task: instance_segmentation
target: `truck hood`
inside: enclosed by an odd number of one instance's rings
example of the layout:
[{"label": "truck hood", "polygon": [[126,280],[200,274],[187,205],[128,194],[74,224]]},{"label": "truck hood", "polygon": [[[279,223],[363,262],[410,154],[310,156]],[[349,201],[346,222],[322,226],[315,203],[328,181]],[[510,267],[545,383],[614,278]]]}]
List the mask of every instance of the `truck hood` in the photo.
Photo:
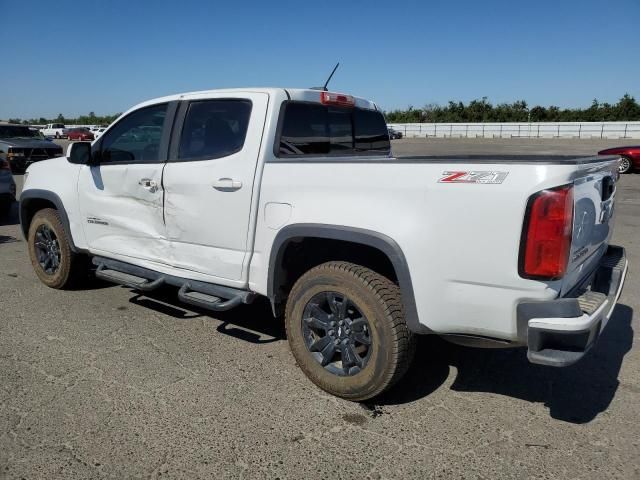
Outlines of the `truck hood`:
[{"label": "truck hood", "polygon": [[0,144],[4,144],[10,147],[27,148],[55,148],[59,146],[53,142],[46,140],[27,138],[7,138],[5,139],[0,139]]}]

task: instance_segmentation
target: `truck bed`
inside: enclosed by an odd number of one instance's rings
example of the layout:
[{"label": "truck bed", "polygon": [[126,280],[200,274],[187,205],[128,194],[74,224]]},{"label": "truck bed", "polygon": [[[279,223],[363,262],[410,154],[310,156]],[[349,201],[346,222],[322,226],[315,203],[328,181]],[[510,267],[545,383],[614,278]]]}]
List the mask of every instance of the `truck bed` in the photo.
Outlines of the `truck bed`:
[{"label": "truck bed", "polygon": [[499,164],[534,164],[557,165],[579,165],[604,162],[614,160],[619,157],[613,156],[599,156],[595,155],[591,156],[579,155],[525,155],[484,154],[480,155],[451,155],[417,156],[403,156],[395,157],[395,161],[407,162],[430,163],[449,163],[457,161],[468,163]]},{"label": "truck bed", "polygon": [[382,156],[378,157],[356,156],[320,156],[301,159],[295,158],[278,158],[270,159],[268,163],[349,163],[375,163],[430,164],[446,163],[453,164],[457,163],[496,164],[520,164],[543,165],[580,165],[593,164],[616,160],[618,156],[578,155],[525,155],[484,154],[480,155],[462,155],[404,156],[388,157]]}]

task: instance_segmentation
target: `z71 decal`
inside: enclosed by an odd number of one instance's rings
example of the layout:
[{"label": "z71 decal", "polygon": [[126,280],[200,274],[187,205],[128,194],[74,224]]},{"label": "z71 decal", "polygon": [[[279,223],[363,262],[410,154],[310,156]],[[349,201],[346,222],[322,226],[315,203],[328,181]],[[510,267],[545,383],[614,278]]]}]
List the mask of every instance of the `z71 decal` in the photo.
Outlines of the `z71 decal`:
[{"label": "z71 decal", "polygon": [[486,184],[502,184],[509,172],[491,171],[444,171],[443,176],[438,181],[438,183],[463,183]]}]

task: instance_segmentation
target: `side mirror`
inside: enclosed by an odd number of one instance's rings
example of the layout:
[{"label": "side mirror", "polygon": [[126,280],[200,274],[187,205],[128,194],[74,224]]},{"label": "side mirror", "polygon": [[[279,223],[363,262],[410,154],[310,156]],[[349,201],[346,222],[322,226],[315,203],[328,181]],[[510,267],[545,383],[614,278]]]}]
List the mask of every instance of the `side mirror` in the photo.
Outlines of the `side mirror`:
[{"label": "side mirror", "polygon": [[88,142],[73,142],[68,146],[67,153],[67,159],[70,163],[77,164],[81,164],[85,165],[91,163],[91,144]]}]

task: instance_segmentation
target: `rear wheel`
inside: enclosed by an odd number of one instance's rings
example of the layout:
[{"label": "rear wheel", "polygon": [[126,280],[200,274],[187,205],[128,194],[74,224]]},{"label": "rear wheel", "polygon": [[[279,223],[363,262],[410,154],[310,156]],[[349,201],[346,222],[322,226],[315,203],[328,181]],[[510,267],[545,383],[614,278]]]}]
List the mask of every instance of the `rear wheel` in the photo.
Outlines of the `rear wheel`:
[{"label": "rear wheel", "polygon": [[622,157],[620,158],[619,165],[619,173],[624,174],[628,173],[630,172],[632,168],[632,164],[631,160],[627,157]]},{"label": "rear wheel", "polygon": [[317,386],[334,395],[354,401],[362,401],[375,397],[396,383],[407,370],[415,349],[415,339],[405,323],[399,288],[389,280],[367,268],[346,262],[330,262],[311,269],[296,282],[289,296],[286,309],[286,324],[288,340],[293,354],[303,371]]},{"label": "rear wheel", "polygon": [[77,280],[81,278],[82,274],[87,272],[85,258],[72,252],[66,232],[60,220],[58,212],[54,209],[47,208],[39,211],[35,214],[31,222],[28,235],[28,245],[31,262],[37,276],[47,286],[57,289],[64,289],[73,286]]}]

